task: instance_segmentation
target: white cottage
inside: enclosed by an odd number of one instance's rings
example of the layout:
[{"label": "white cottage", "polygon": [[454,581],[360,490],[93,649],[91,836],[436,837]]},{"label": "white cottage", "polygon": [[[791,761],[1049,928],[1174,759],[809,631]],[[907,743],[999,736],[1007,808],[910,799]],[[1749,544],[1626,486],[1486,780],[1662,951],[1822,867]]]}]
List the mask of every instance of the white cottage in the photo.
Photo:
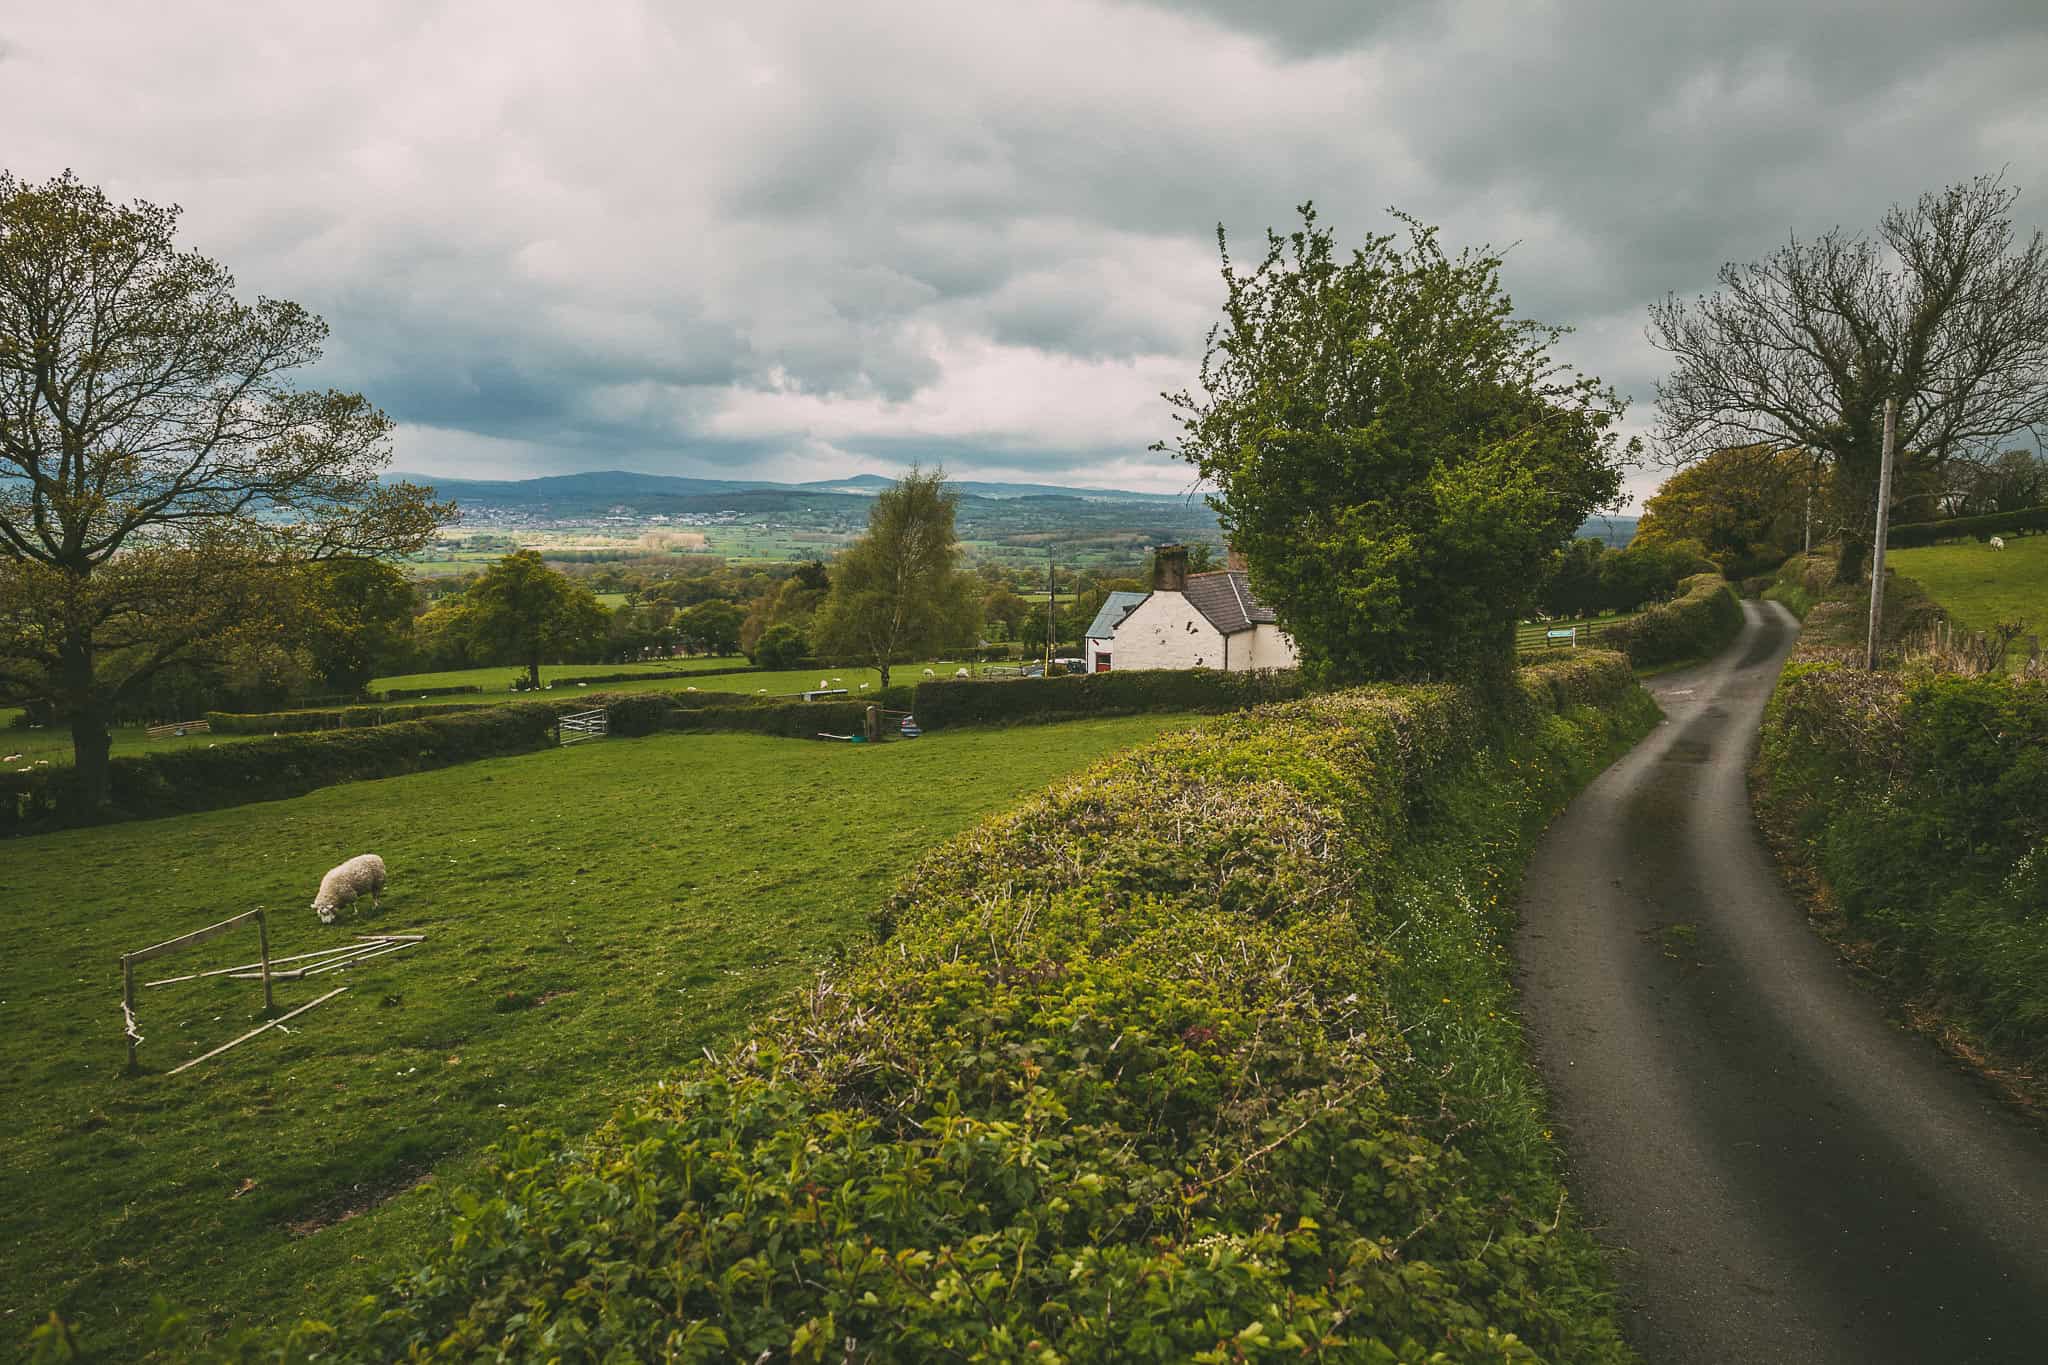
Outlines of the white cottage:
[{"label": "white cottage", "polygon": [[[1297,667],[1299,656],[1291,639],[1277,625],[1274,613],[1251,595],[1247,572],[1235,561],[1224,571],[1188,575],[1185,546],[1163,546],[1157,551],[1154,589],[1114,621],[1100,650],[1096,639],[1088,640],[1091,672],[1108,669],[1170,669],[1207,668],[1230,671]],[[1108,603],[1091,629],[1091,637],[1110,612]]]}]

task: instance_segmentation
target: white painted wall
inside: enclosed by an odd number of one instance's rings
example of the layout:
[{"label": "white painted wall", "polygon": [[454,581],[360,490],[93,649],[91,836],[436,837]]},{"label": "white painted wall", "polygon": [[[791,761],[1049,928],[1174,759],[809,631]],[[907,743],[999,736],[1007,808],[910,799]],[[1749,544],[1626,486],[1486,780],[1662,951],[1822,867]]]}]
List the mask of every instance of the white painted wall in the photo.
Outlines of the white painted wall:
[{"label": "white painted wall", "polygon": [[[1276,624],[1258,624],[1252,631],[1233,636],[1230,642],[1230,665],[1233,670],[1241,668],[1266,669],[1291,669],[1299,666],[1299,654],[1293,642]],[[1246,660],[1240,663],[1241,653]]]},{"label": "white painted wall", "polygon": [[1113,670],[1155,669],[1224,668],[1223,636],[1178,592],[1155,591],[1123,619],[1110,643]]}]

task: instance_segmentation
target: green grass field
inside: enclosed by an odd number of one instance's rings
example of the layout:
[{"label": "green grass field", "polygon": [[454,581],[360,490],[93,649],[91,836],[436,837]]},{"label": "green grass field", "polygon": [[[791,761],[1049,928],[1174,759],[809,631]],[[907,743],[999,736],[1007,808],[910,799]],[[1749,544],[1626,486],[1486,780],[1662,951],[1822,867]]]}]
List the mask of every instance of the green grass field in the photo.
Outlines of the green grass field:
[{"label": "green grass field", "polygon": [[[546,664],[540,668],[543,683],[563,677],[632,673],[668,673],[746,667],[749,663],[744,655],[729,656],[704,656],[634,663]],[[507,665],[456,670],[396,675],[373,679],[367,689],[374,694],[387,691],[476,685],[495,690],[507,690],[510,679],[525,672],[520,667]]]},{"label": "green grass field", "polygon": [[2004,621],[2024,620],[2028,633],[2048,637],[2048,534],[2008,537],[2003,551],[1972,541],[1891,551],[1887,561],[1899,574],[1918,580],[1958,625],[1984,632]]},{"label": "green grass field", "polygon": [[[219,1322],[260,1322],[315,1312],[381,1277],[442,1232],[436,1195],[410,1192],[424,1177],[461,1175],[508,1124],[588,1127],[618,1101],[778,1002],[835,953],[865,941],[865,913],[931,845],[1065,773],[1189,719],[1153,716],[1011,730],[966,731],[869,748],[723,734],[619,740],[322,790],[299,799],[0,843],[11,947],[0,970],[0,1105],[15,1116],[0,1134],[0,1318],[21,1337],[55,1307],[115,1358],[134,1357],[145,1304],[158,1292]],[[382,961],[277,987],[283,1009],[345,984],[350,991],[289,1025],[175,1078],[167,1069],[255,1026],[259,987],[220,979],[140,991],[143,1075],[123,1076],[117,956],[260,904],[274,908],[274,954],[331,946],[358,931],[420,929],[426,944]],[[326,867],[366,849],[386,858],[392,878],[383,909],[329,928],[306,908]],[[252,960],[256,935],[250,930],[146,965],[141,980]]]},{"label": "green grass field", "polygon": [[[61,725],[34,729],[0,728],[0,757],[19,754],[19,761],[0,764],[0,770],[16,770],[42,761],[54,766],[70,766],[73,758],[72,740],[68,729]],[[250,734],[195,734],[180,738],[149,739],[145,727],[120,727],[112,731],[112,754],[117,757],[142,755],[178,749],[203,748],[212,745],[247,741],[258,737]]]}]

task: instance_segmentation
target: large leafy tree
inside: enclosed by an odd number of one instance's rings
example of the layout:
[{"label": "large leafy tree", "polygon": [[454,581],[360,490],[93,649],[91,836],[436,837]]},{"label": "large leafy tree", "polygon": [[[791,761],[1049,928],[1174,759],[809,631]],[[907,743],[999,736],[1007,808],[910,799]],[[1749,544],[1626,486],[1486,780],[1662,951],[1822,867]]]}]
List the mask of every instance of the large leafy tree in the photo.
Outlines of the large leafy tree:
[{"label": "large leafy tree", "polygon": [[888,687],[892,663],[971,645],[978,622],[978,582],[960,569],[954,524],[959,494],[948,485],[943,470],[923,471],[914,466],[898,482],[876,496],[867,531],[833,561],[829,593],[818,613],[813,636],[817,648],[829,657],[866,663],[878,669],[882,686]]},{"label": "large leafy tree", "polygon": [[1611,390],[1550,360],[1548,350],[1562,331],[1515,317],[1492,252],[1444,253],[1434,230],[1400,214],[1406,234],[1374,236],[1346,256],[1306,205],[1299,229],[1285,236],[1268,232],[1265,255],[1249,271],[1238,268],[1219,229],[1226,294],[1222,321],[1212,330],[1200,373],[1200,393],[1168,394],[1181,428],[1173,449],[1216,484],[1212,503],[1250,570],[1253,585],[1300,647],[1304,667],[1329,680],[1433,676],[1504,667],[1512,658],[1513,623],[1533,610],[1550,567],[1588,513],[1614,499],[1627,452],[1611,429],[1624,405]]},{"label": "large leafy tree", "polygon": [[412,647],[415,595],[411,582],[393,565],[377,560],[349,559],[324,562],[307,567],[299,576],[300,632],[324,691],[340,694],[356,694],[379,672],[401,670]]},{"label": "large leafy tree", "polygon": [[1723,448],[1672,474],[1646,502],[1635,535],[1643,543],[1696,540],[1729,576],[1744,577],[1766,571],[1803,548],[1809,511],[1826,505],[1826,466],[1802,449],[1753,445]]},{"label": "large leafy tree", "polygon": [[33,185],[0,171],[0,698],[49,704],[72,730],[79,796],[95,805],[108,796],[109,721],[163,671],[213,658],[288,593],[286,578],[305,562],[412,551],[454,513],[423,488],[378,483],[389,456],[389,419],[359,395],[294,388],[288,375],[318,359],[327,330],[320,318],[283,299],[238,300],[233,277],[217,262],[174,245],[178,209],[139,202],[121,206],[69,175]]},{"label": "large leafy tree", "polygon": [[529,687],[540,686],[540,666],[544,658],[568,659],[601,651],[608,630],[608,614],[588,588],[547,567],[538,551],[518,550],[493,563],[465,592],[463,599],[464,628],[477,654],[492,663],[511,662],[526,668]]},{"label": "large leafy tree", "polygon": [[[1808,242],[1795,238],[1762,262],[1722,267],[1719,292],[1688,302],[1673,298],[1651,308],[1649,339],[1673,356],[1673,371],[1658,387],[1659,440],[1664,458],[1679,466],[1731,445],[1800,446],[1822,458],[1832,471],[1828,529],[1841,545],[1837,574],[1846,583],[1862,576],[1874,518],[1886,399],[1898,400],[1899,498],[1948,484],[1952,462],[1989,462],[2013,434],[2027,431],[2038,442],[2048,424],[2048,245],[2038,230],[2021,242],[2010,213],[2018,192],[1995,177],[1980,177],[1888,211],[1873,238],[1834,229]],[[1927,519],[1924,505],[1904,519]]]}]

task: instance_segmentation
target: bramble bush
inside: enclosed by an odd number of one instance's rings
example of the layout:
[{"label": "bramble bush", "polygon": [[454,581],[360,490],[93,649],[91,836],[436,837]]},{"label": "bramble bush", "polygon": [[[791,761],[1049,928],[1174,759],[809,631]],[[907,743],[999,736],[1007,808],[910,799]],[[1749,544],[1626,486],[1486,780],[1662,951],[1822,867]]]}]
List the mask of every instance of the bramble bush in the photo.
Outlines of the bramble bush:
[{"label": "bramble bush", "polygon": [[1622,650],[1635,668],[1654,667],[1709,656],[1723,648],[1740,632],[1744,618],[1740,603],[1726,580],[1718,572],[1696,574],[1680,583],[1680,596],[1600,632],[1601,645]]},{"label": "bramble bush", "polygon": [[1261,1357],[1499,1362],[1624,1360],[1602,1260],[1570,1215],[1514,1021],[1507,949],[1514,878],[1534,834],[1568,794],[1656,718],[1619,655],[1587,652],[1482,692],[1445,685],[1346,691],[1223,717],[1112,759],[933,852],[878,911],[878,943],[765,1020],[734,1047],[643,1093],[586,1139],[517,1131],[476,1186],[450,1192],[446,1243],[379,1294],[267,1342],[213,1342],[221,1357],[297,1360],[494,1359],[1232,1361]]},{"label": "bramble bush", "polygon": [[916,687],[914,710],[922,727],[931,728],[1157,712],[1232,710],[1301,697],[1306,689],[1298,670],[1253,670],[1232,672],[1204,669],[1182,670],[1115,670],[1090,674],[1021,679],[945,679],[920,682]]},{"label": "bramble bush", "polygon": [[[1886,969],[1912,990],[1932,993],[1987,1041],[2035,1067],[2048,1062],[2048,817],[2048,681],[2013,677],[1873,672],[1861,668],[1866,589],[1850,586],[1812,602],[1803,636],[1767,709],[1757,767],[1756,799],[1763,815],[1825,879],[1849,924],[1874,939]],[[1893,576],[1887,587],[1888,639],[1919,628],[1939,610],[1911,580]],[[1793,574],[1826,579],[1825,564]]]}]

